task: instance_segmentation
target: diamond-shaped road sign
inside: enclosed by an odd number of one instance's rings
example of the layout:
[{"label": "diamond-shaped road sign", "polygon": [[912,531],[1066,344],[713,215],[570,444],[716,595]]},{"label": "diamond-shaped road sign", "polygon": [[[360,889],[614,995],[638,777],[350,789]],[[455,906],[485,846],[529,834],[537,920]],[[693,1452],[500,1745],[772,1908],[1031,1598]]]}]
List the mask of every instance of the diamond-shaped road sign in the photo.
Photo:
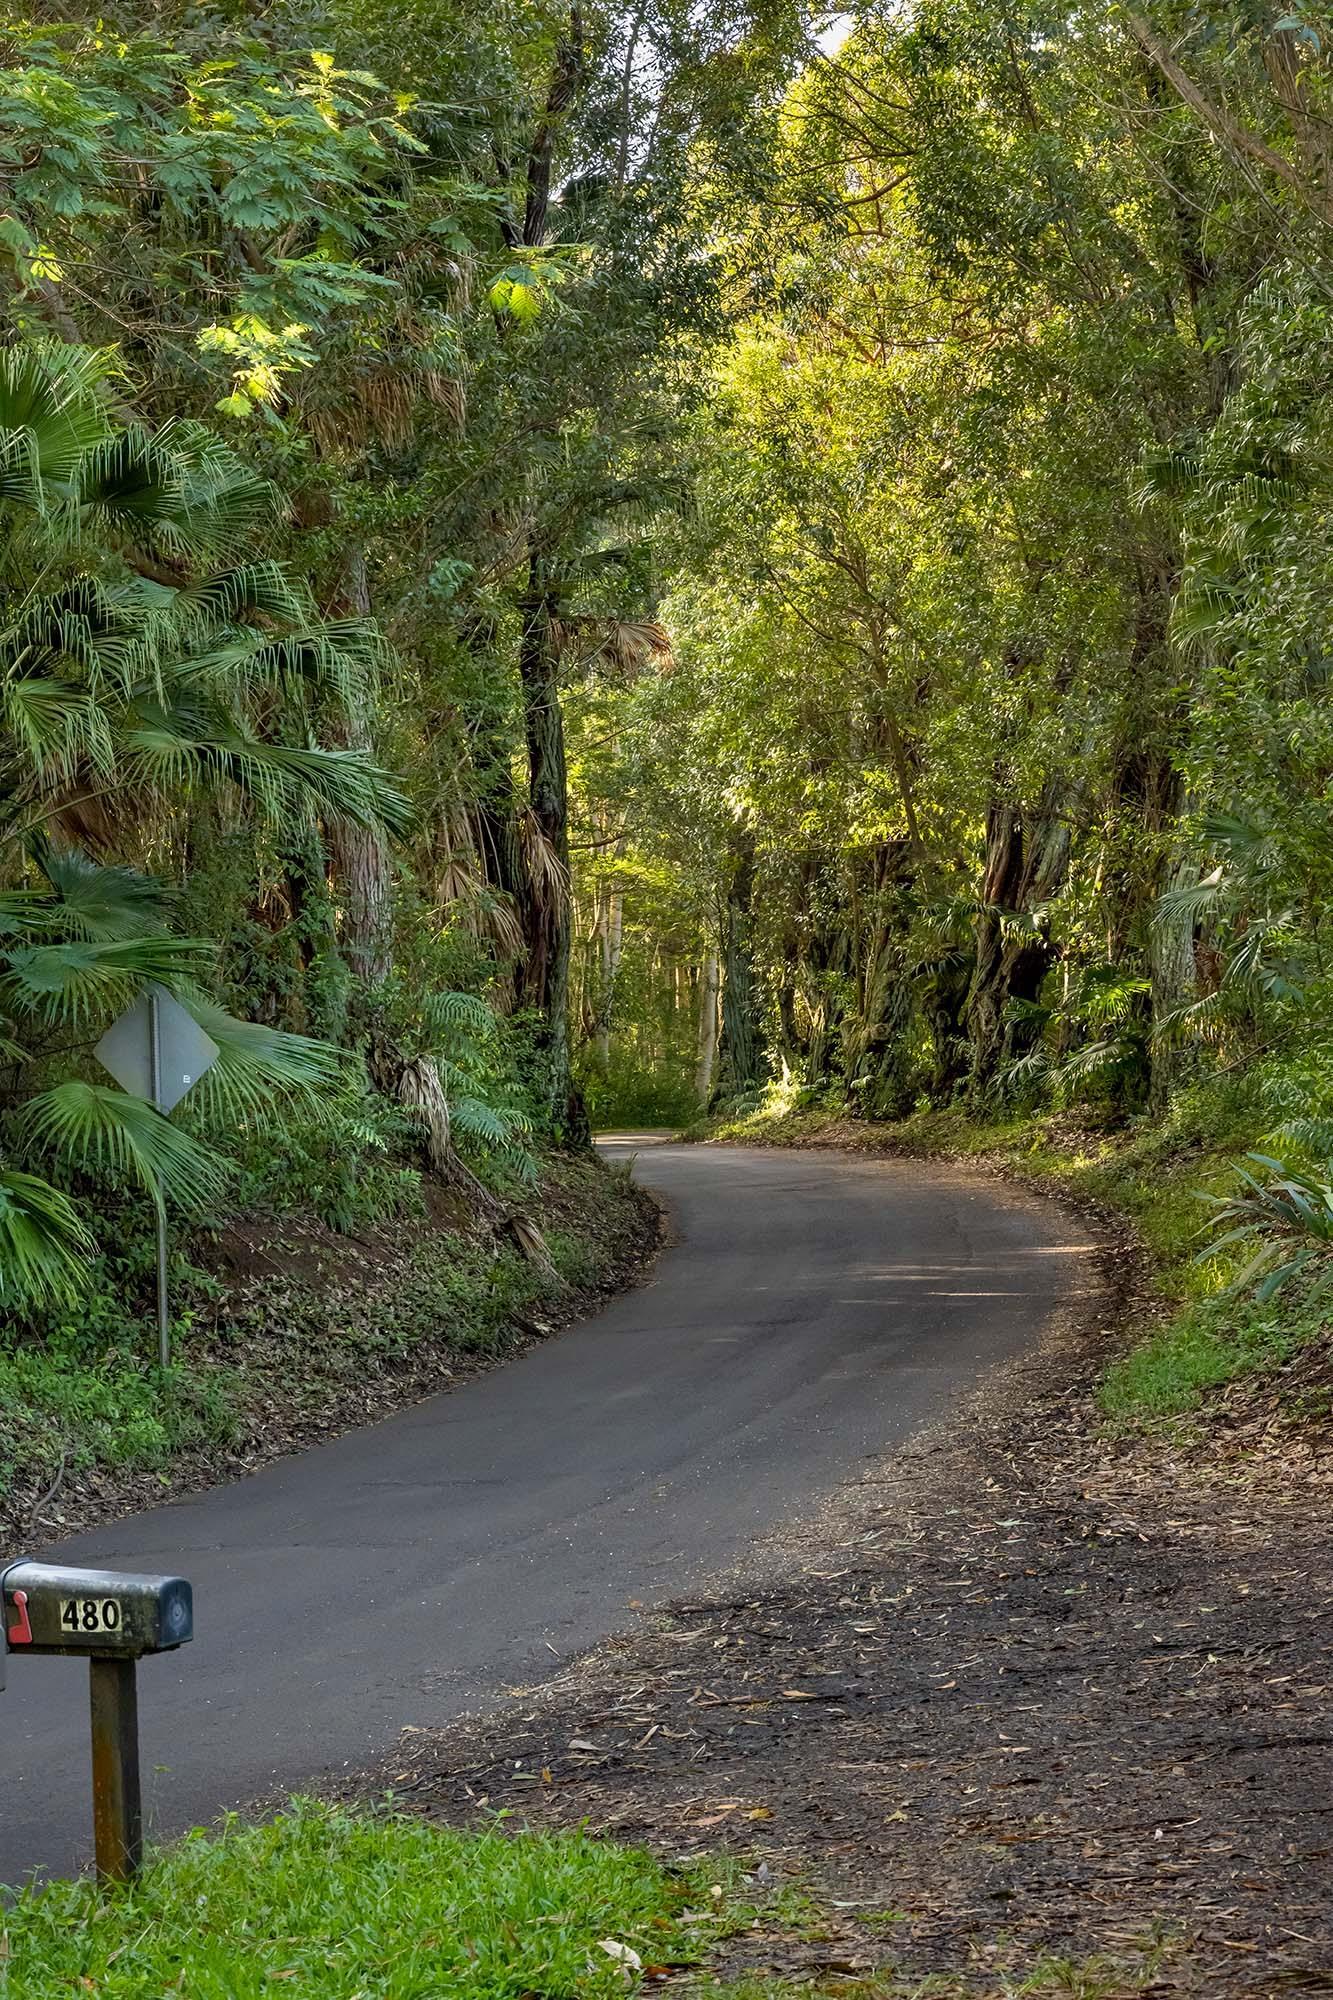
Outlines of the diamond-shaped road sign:
[{"label": "diamond-shaped road sign", "polygon": [[[164,987],[151,984],[106,1032],[93,1050],[98,1060],[127,1093],[150,1102],[164,1115],[170,1112],[217,1059],[220,1049]],[[163,1370],[170,1361],[170,1327],[165,1206],[159,1194],[156,1200],[158,1355]]]},{"label": "diamond-shaped road sign", "polygon": [[100,1063],[128,1093],[149,1100],[161,1113],[168,1114],[217,1059],[220,1049],[164,987],[153,986],[145,990],[104,1034],[93,1051]]}]

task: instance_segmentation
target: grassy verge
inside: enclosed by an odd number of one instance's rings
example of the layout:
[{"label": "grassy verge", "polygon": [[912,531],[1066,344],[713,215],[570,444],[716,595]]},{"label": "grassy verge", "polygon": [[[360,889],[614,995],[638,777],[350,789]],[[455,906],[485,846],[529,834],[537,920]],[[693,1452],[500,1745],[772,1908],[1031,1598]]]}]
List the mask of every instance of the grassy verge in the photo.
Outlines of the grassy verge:
[{"label": "grassy verge", "polygon": [[478,1235],[457,1203],[347,1236],[293,1216],[246,1221],[176,1264],[173,1366],[158,1370],[147,1289],[140,1311],[125,1310],[138,1274],[124,1271],[93,1287],[80,1309],[54,1320],[39,1334],[0,1328],[0,1533],[37,1540],[175,1490],[209,1482],[383,1413],[520,1349],[628,1280],[652,1250],[656,1215],[638,1189],[594,1160],[563,1158],[545,1163],[540,1191],[523,1206],[541,1222],[551,1263],[535,1262],[518,1244]]},{"label": "grassy verge", "polygon": [[729,1940],[772,1934],[779,1947],[797,1935],[823,1936],[820,1909],[795,1891],[757,1886],[733,1857],[671,1867],[648,1853],[572,1832],[455,1831],[385,1810],[354,1812],[299,1800],[285,1813],[258,1827],[229,1819],[217,1832],[198,1831],[151,1857],[135,1885],[106,1893],[88,1878],[26,1889],[0,1912],[0,1988],[9,2000],[50,2000],[57,1994],[95,1993],[105,2000],[146,2000],[172,1992],[203,2000],[266,2000],[276,1992],[311,2000],[622,2000],[673,1974],[717,2000],[795,2000],[795,1995],[834,1991],[850,2000],[1017,2000],[1020,1995],[1117,2000],[1148,1990],[1160,1953],[1132,1962],[1046,1960],[1022,1973],[901,1981],[891,1968],[790,1979],[767,1973],[731,1980],[709,1972]]},{"label": "grassy verge", "polygon": [[720,1929],[743,1920],[704,1877],[675,1874],[646,1854],[572,1834],[457,1833],[386,1813],[355,1814],[304,1803],[258,1828],[230,1822],[217,1834],[197,1833],[154,1857],[132,1889],[106,1894],[87,1879],[26,1891],[0,1918],[0,1985],[9,2000],[50,2000],[57,1994],[97,1993],[104,2000],[137,2000],[176,1991],[201,2000],[267,2000],[278,1993],[314,2000],[511,2000],[522,1994],[584,1995],[593,2000],[622,2000],[642,1967],[689,1963]]},{"label": "grassy verge", "polygon": [[[1271,1377],[1328,1340],[1328,1312],[1296,1284],[1263,1306],[1229,1290],[1237,1266],[1224,1260],[1199,1263],[1200,1228],[1208,1212],[1199,1195],[1229,1188],[1238,1162],[1261,1138],[1261,1121],[1243,1092],[1187,1095],[1166,1118],[1109,1131],[1095,1129],[1068,1113],[1028,1115],[985,1121],[955,1110],[922,1112],[897,1124],[874,1125],[825,1110],[788,1108],[780,1102],[739,1119],[693,1128],[691,1136],[808,1146],[833,1145],[984,1162],[1050,1192],[1087,1203],[1129,1222],[1148,1255],[1156,1290],[1166,1311],[1148,1315],[1132,1348],[1108,1368],[1100,1389],[1106,1417],[1117,1424],[1195,1428],[1208,1417],[1216,1392],[1250,1377]],[[1292,1414],[1318,1414],[1313,1403],[1292,1383]]]}]

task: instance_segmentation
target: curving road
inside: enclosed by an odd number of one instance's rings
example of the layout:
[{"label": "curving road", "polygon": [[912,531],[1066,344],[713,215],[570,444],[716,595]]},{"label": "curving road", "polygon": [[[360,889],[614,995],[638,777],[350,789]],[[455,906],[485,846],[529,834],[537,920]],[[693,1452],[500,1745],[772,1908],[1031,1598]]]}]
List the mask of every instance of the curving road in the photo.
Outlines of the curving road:
[{"label": "curving road", "polygon": [[[1034,1337],[1076,1279],[1075,1247],[1059,1214],[935,1167],[835,1154],[690,1147],[643,1142],[637,1172],[670,1203],[676,1235],[651,1280],[587,1323],[481,1380],[213,1492],[173,1503],[62,1545],[71,1562],[181,1572],[195,1583],[197,1640],[178,1654],[146,1661],[140,1671],[145,1783],[155,1831],[166,1834],[277,1787],[316,1785],[322,1772],[369,1763],[408,1725],[437,1725],[549,1674],[560,1661],[634,1621],[634,1608],[675,1595],[741,1555],[756,1536],[801,1514],[872,1454],[898,1442]],[[89,1858],[85,1667],[76,1661],[12,1659],[0,1707],[0,1881],[16,1882],[32,1868],[66,1873]]]}]

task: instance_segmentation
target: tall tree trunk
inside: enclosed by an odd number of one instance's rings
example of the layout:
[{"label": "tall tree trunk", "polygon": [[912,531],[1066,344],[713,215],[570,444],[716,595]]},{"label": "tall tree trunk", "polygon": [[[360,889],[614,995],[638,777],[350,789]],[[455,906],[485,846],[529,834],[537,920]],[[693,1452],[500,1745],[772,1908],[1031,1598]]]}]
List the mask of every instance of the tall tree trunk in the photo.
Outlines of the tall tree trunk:
[{"label": "tall tree trunk", "polygon": [[695,1079],[695,1094],[700,1105],[707,1105],[711,1095],[718,1039],[719,960],[717,952],[711,950],[706,954],[699,987],[699,1006]]},{"label": "tall tree trunk", "polygon": [[[1169,550],[1148,551],[1139,564],[1131,703],[1114,781],[1120,810],[1131,816],[1140,832],[1131,857],[1120,878],[1114,957],[1146,947],[1152,1029],[1189,996],[1195,981],[1193,925],[1162,914],[1160,899],[1165,890],[1192,876],[1181,850],[1180,823],[1186,795],[1178,763],[1178,749],[1189,729],[1189,710],[1168,636],[1169,611],[1177,580],[1175,560]],[[1150,1039],[1147,1093],[1151,1110],[1164,1111],[1183,1058],[1180,1045]]]},{"label": "tall tree trunk", "polygon": [[[376,826],[357,826],[334,820],[328,827],[327,845],[331,875],[339,911],[338,933],[341,949],[358,988],[364,1012],[373,1016],[377,994],[393,968],[390,850],[382,830]],[[358,617],[370,616],[370,600],[364,550],[355,545],[348,555],[342,592],[347,608]],[[345,733],[346,747],[368,754],[373,748],[369,704],[361,703],[349,718]]]},{"label": "tall tree trunk", "polygon": [[755,869],[754,836],[744,829],[737,834],[727,884],[722,927],[722,977],[721,1034],[714,1097],[714,1102],[727,1102],[755,1089],[762,1080],[762,1037],[752,953],[752,909]]},{"label": "tall tree trunk", "polygon": [[920,1004],[932,1038],[933,1056],[929,1092],[932,1103],[942,1105],[949,1102],[969,1072],[970,1054],[967,1027],[967,1004],[972,975],[972,961],[960,948],[944,952],[919,981]]},{"label": "tall tree trunk", "polygon": [[[1068,869],[1070,844],[1068,823],[1060,811],[1064,788],[1051,785],[1029,829],[1019,807],[997,796],[988,811],[986,859],[981,896],[983,907],[976,921],[976,956],[966,1005],[972,1051],[971,1086],[974,1093],[983,1093],[1002,1065],[1030,1048],[1039,1030],[1011,1013],[1013,1000],[1036,1002],[1054,954],[1046,928],[1033,914],[1058,891]],[[1034,920],[1027,925],[1013,921],[1026,917]]]},{"label": "tall tree trunk", "polygon": [[590,1141],[586,1112],[572,1077],[568,1020],[572,913],[569,881],[568,794],[565,742],[558,684],[558,662],[552,632],[554,597],[541,559],[534,553],[529,564],[529,588],[522,606],[523,623],[520,658],[529,777],[530,835],[522,916],[526,948],[521,997],[540,1016],[539,1043],[546,1065],[547,1109],[554,1129],[568,1144],[583,1145]]},{"label": "tall tree trunk", "polygon": [[616,988],[623,948],[623,895],[619,890],[607,891],[600,916],[600,979],[594,1029],[598,1065],[602,1075],[607,1077],[610,1067],[610,1040]]},{"label": "tall tree trunk", "polygon": [[[1192,914],[1159,908],[1151,921],[1149,949],[1153,1038],[1149,1090],[1149,1109],[1157,1116],[1165,1113],[1179,1071],[1181,1055],[1179,1045],[1158,1037],[1163,1024],[1174,1011],[1188,1003],[1196,988],[1194,920]],[[1199,879],[1198,858],[1178,860],[1169,880],[1169,889],[1181,888]]]},{"label": "tall tree trunk", "polygon": [[911,899],[918,877],[919,845],[910,837],[881,843],[873,855],[867,943],[862,951],[859,1002],[856,1012],[845,1020],[843,1030],[845,1070],[858,1109],[871,1118],[901,1117],[911,1104],[911,1053],[907,1042],[915,995],[904,957],[904,939],[911,920]]},{"label": "tall tree trunk", "polygon": [[[474,811],[477,845],[487,885],[508,917],[521,924],[527,897],[527,882],[520,835],[519,805],[515,790],[508,732],[499,724],[488,722],[475,732],[472,742],[472,758],[478,791]],[[497,1003],[505,1012],[517,1005],[521,984],[521,969],[518,950],[502,941],[497,947],[495,981]]]}]

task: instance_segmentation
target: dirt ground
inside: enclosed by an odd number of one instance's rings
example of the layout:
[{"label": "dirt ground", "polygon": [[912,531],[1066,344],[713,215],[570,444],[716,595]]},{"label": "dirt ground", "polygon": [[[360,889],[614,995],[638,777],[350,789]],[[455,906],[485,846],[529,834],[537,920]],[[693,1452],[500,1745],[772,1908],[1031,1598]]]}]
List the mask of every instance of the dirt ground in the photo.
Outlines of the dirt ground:
[{"label": "dirt ground", "polygon": [[1091,1393],[1110,1324],[1123,1309],[1131,1253],[1107,1244],[1076,1317],[951,1421],[839,1496],[823,1518],[767,1558],[779,1580],[676,1605],[648,1631],[599,1651],[541,1690],[518,1690],[503,1716],[404,1739],[392,1767],[374,1775],[414,1811],[459,1824],[506,1810],[537,1826],[581,1824],[672,1856],[737,1849],[765,1876],[809,1884],[818,1905],[809,1920],[761,1929],[730,1951],[720,1973],[769,1970],[817,1984],[876,1973],[884,1991],[997,1994],[1059,1959],[1101,1968],[1064,1992],[1245,1997],[1333,1992],[1333,1559],[1327,1517],[1332,1462],[1324,1432],[1279,1439],[1250,1394],[1243,1420],[1206,1448],[1118,1445],[1101,1437]]}]

